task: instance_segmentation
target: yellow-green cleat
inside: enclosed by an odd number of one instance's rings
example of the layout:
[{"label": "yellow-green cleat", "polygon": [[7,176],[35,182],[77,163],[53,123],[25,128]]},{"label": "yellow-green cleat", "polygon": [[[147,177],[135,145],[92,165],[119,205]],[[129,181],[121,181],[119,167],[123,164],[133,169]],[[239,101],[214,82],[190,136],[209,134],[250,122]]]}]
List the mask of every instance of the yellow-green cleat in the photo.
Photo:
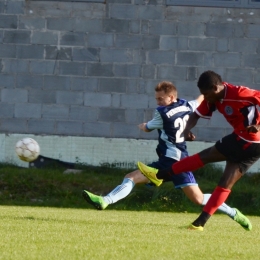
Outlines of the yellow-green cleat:
[{"label": "yellow-green cleat", "polygon": [[252,225],[249,219],[244,215],[237,209],[235,207],[236,213],[236,214],[233,219],[245,229],[245,230],[250,231],[252,230]]},{"label": "yellow-green cleat", "polygon": [[162,179],[158,179],[156,176],[156,175],[158,171],[158,169],[153,168],[146,165],[139,161],[138,163],[137,161],[137,165],[139,169],[143,174],[144,175],[153,183],[157,186],[160,186],[161,185],[163,181]]},{"label": "yellow-green cleat", "polygon": [[204,228],[201,226],[195,226],[192,224],[191,223],[188,227],[189,230],[202,231],[203,231]]},{"label": "yellow-green cleat", "polygon": [[100,210],[104,210],[108,205],[108,203],[106,203],[102,197],[103,196],[98,196],[94,194],[92,194],[92,193],[85,190],[84,191],[83,189],[82,194],[84,198],[89,204],[93,205],[96,209]]}]

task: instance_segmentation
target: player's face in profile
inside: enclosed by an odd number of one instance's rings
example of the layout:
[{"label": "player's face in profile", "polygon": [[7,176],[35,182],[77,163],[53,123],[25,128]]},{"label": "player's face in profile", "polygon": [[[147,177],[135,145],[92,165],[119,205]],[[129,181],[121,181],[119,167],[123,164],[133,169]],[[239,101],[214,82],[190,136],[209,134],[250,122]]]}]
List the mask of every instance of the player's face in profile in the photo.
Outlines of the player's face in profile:
[{"label": "player's face in profile", "polygon": [[217,102],[215,101],[219,100],[219,97],[218,92],[216,87],[211,88],[213,89],[204,90],[200,89],[200,93],[204,95],[204,99],[209,102],[212,103]]},{"label": "player's face in profile", "polygon": [[155,98],[158,106],[166,106],[171,104],[174,100],[174,96],[170,94],[167,94],[163,91],[156,91],[155,94]]}]

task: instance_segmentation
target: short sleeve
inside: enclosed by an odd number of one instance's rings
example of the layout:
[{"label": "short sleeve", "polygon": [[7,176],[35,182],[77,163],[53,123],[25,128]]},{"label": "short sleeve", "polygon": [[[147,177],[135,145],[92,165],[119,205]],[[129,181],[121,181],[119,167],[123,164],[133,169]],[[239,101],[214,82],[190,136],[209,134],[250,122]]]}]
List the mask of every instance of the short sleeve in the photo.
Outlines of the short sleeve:
[{"label": "short sleeve", "polygon": [[198,106],[199,104],[197,100],[192,100],[187,102],[189,103],[189,104],[192,108],[192,112],[194,112]]},{"label": "short sleeve", "polygon": [[203,100],[200,105],[199,105],[195,111],[196,114],[201,117],[206,119],[210,119],[212,115],[212,109],[210,109],[209,103],[205,100]]},{"label": "short sleeve", "polygon": [[152,120],[148,121],[146,126],[148,130],[161,129],[163,128],[163,122],[162,118],[160,114],[156,109],[155,112],[154,116]]}]

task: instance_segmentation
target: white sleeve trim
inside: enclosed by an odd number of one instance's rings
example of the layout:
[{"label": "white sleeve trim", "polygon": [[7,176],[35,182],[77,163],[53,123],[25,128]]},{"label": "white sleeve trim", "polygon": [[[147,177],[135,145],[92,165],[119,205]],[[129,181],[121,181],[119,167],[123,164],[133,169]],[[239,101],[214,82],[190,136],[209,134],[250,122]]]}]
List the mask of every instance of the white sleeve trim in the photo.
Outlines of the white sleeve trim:
[{"label": "white sleeve trim", "polygon": [[211,116],[206,116],[202,115],[196,108],[195,113],[201,117],[201,118],[210,119],[211,119]]},{"label": "white sleeve trim", "polygon": [[188,101],[188,102],[192,108],[192,112],[194,112],[199,105],[197,100],[190,100],[192,101]]}]

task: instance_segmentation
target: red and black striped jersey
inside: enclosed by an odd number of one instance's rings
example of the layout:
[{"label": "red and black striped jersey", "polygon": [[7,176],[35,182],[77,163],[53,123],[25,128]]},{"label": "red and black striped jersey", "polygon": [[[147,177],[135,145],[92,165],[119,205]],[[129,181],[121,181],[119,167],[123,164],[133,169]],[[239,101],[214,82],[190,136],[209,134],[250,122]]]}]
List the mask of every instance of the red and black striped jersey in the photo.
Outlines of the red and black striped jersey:
[{"label": "red and black striped jersey", "polygon": [[225,117],[227,121],[233,128],[235,133],[243,139],[247,141],[260,143],[260,132],[254,133],[247,133],[246,127],[250,125],[260,125],[260,114],[257,107],[260,105],[260,91],[256,90],[243,86],[235,86],[230,84],[226,82],[223,82],[225,89],[225,94],[224,98],[214,103],[209,103],[208,101],[204,100],[196,110],[195,112],[201,117],[209,119],[211,118],[212,114],[216,109]]}]

